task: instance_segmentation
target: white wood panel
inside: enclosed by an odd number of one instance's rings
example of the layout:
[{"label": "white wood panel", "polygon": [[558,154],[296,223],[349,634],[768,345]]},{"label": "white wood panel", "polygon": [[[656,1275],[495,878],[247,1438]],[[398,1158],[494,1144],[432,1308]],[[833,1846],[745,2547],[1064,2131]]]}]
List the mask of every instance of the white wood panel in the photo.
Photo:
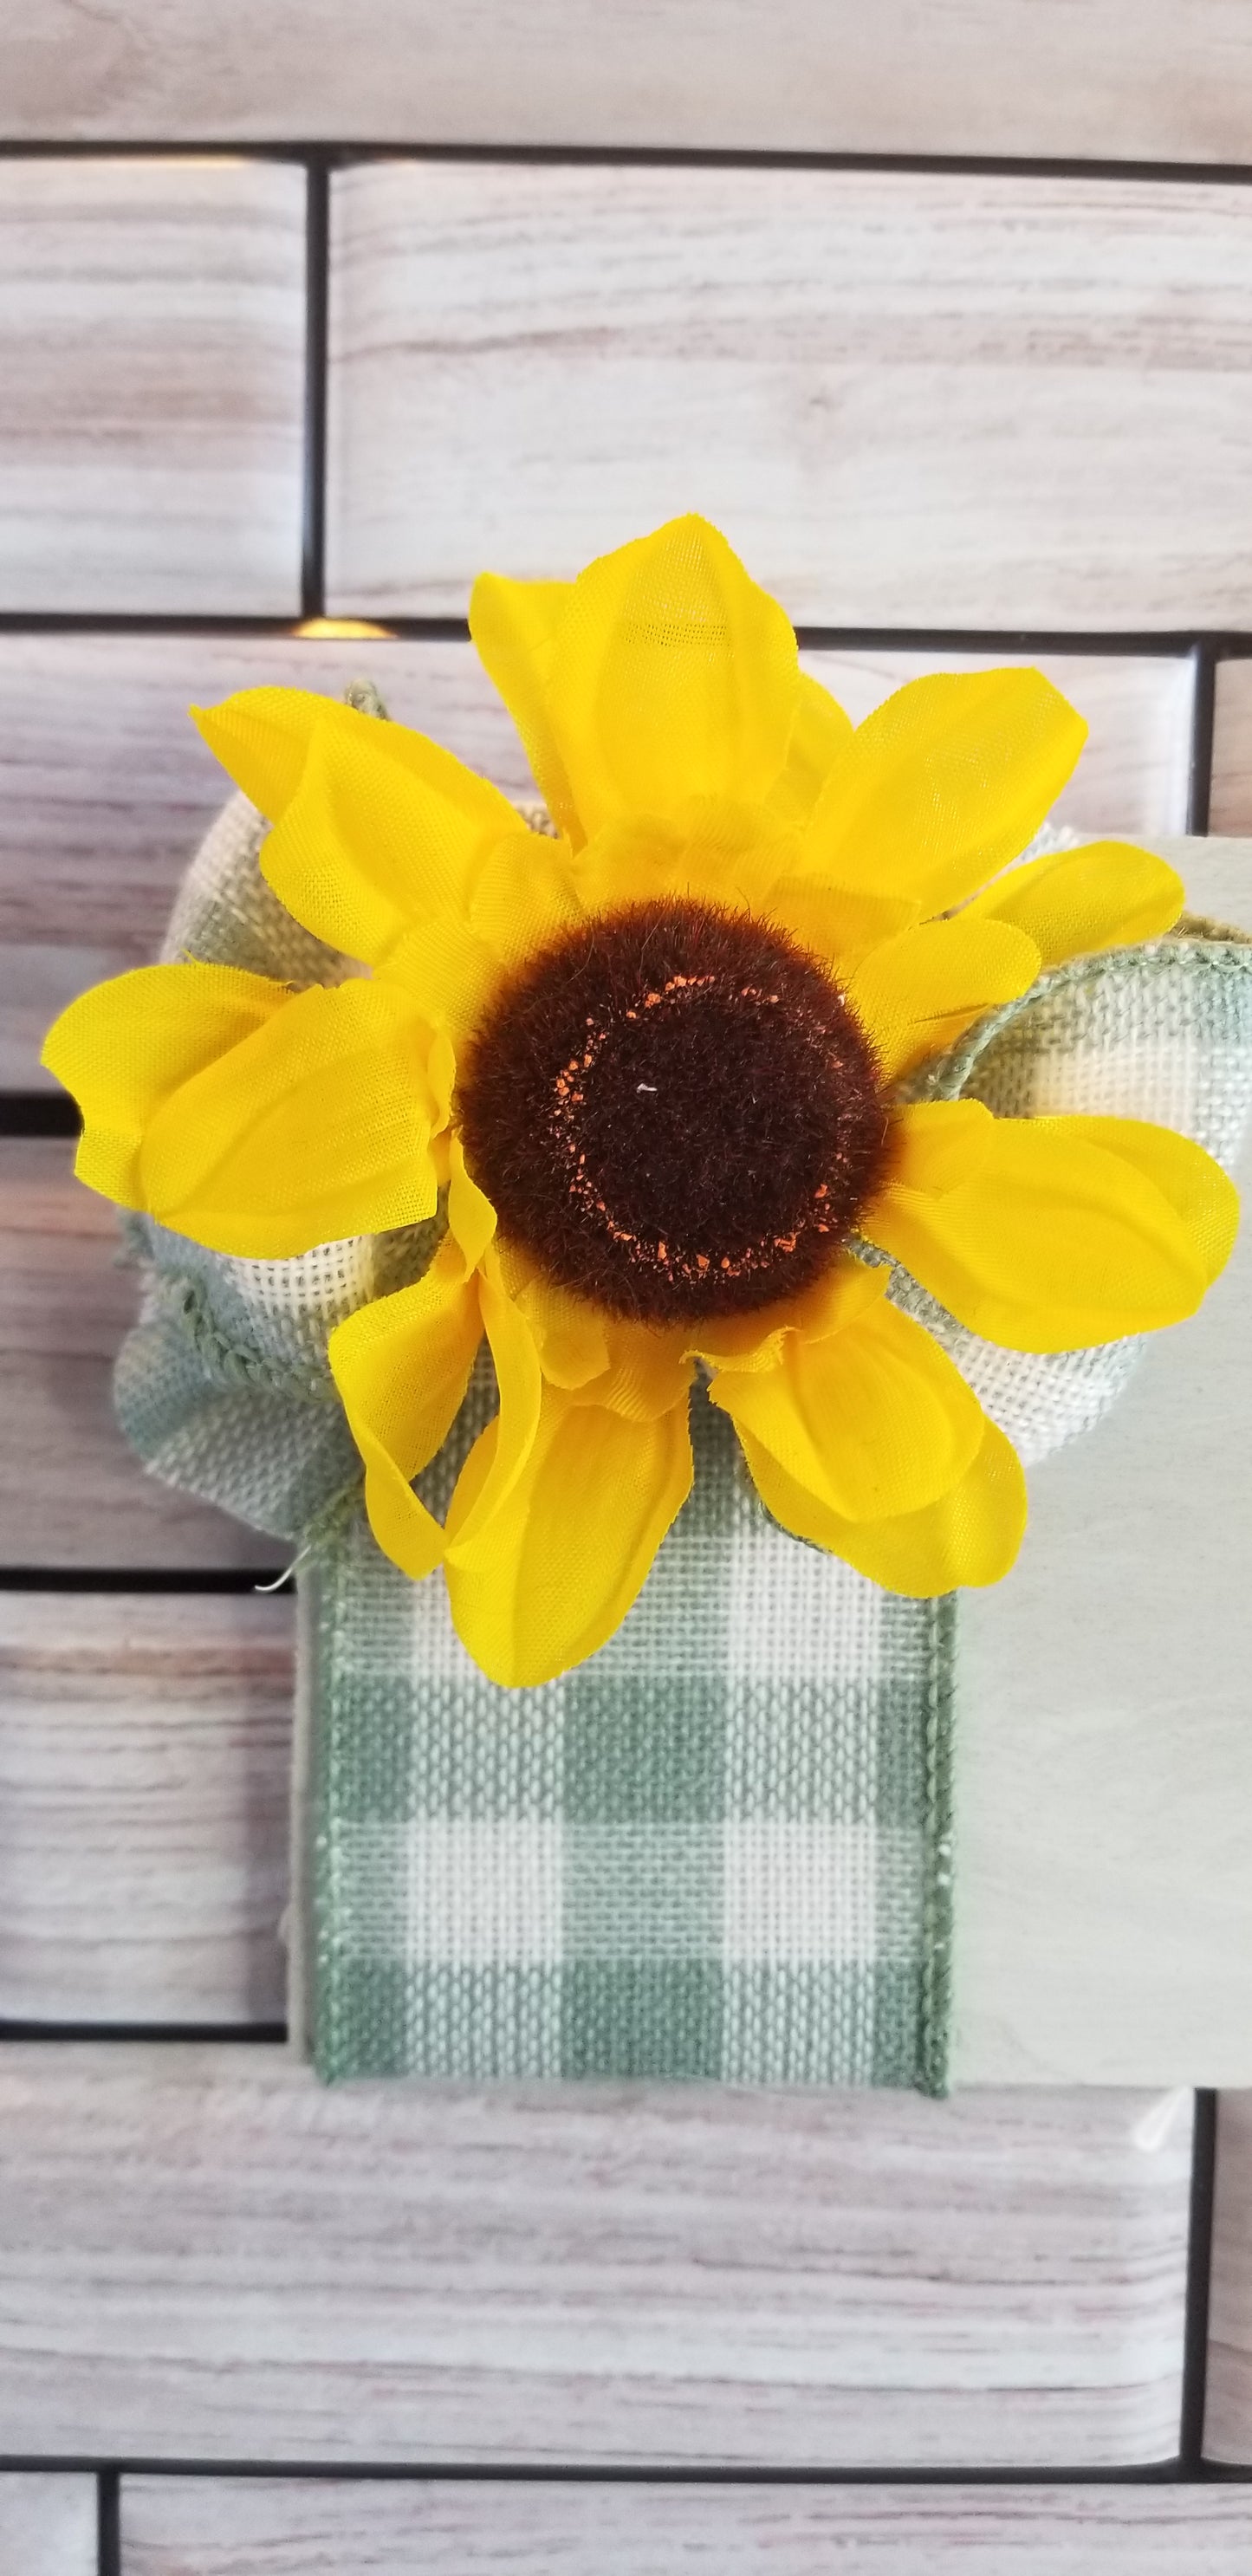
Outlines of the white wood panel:
[{"label": "white wood panel", "polygon": [[95,2576],[95,2478],[74,2478],[33,2470],[0,2470],[0,2576]]},{"label": "white wood panel", "polygon": [[0,2576],[97,2576],[97,2509],[95,2480],[89,2477],[50,2473],[0,2472]]},{"label": "white wood panel", "polygon": [[1223,834],[1240,834],[1252,831],[1252,659],[1229,659],[1218,663],[1216,679],[1210,831]]},{"label": "white wood panel", "polygon": [[460,612],[477,569],[558,575],[676,512],[697,507],[717,522],[800,623],[1113,629],[1247,623],[1252,606],[1252,452],[1245,434],[1252,373],[1252,190],[1149,182],[759,169],[381,164],[335,178],[329,550],[333,600],[345,609]]},{"label": "white wood panel", "polygon": [[[1252,1411],[1252,1229],[1246,1226],[1229,1268],[1194,1321],[1150,1342],[1138,1373],[1106,1422],[1031,1473],[1031,1521],[1019,1563],[1003,1584],[964,1602],[962,1710],[958,1733],[957,2012],[954,2065],[958,2081],[1166,2081],[1211,2085],[1252,2083],[1252,1877],[1247,1866],[1248,1815],[1252,1812],[1252,1602],[1245,1574],[1250,1472],[1240,1427]],[[1252,843],[1174,843],[1195,907],[1252,928]],[[1252,1187],[1252,1139],[1248,1139],[1241,1185]]]},{"label": "white wood panel", "polygon": [[268,0],[263,45],[247,0],[100,0],[87,16],[69,0],[43,0],[37,14],[13,14],[0,31],[0,84],[6,132],[30,136],[257,138],[312,135],[403,140],[672,144],[867,151],[1007,153],[1232,160],[1245,158],[1252,96],[1252,34],[1243,0],[1052,0],[947,0],[936,10],[890,0],[869,13],[850,0],[655,0],[645,17],[586,0],[468,0],[452,11],[431,0]]},{"label": "white wood panel", "polygon": [[[177,879],[228,785],[185,713],[190,701],[210,703],[235,689],[269,681],[339,693],[352,677],[374,676],[397,718],[425,730],[518,797],[535,794],[514,728],[468,643],[400,641],[376,633],[346,640],[73,635],[0,635],[0,1087],[50,1086],[37,1061],[42,1037],[57,1009],[87,984],[150,958],[158,945]],[[1192,680],[1189,663],[1168,657],[1052,656],[1043,665],[1088,716],[1092,738],[1057,812],[1085,828],[1151,835],[1185,827]],[[878,652],[804,656],[857,717],[936,657]]]},{"label": "white wood panel", "polygon": [[304,181],[297,167],[223,161],[51,160],[0,163],[0,609],[293,613],[299,601],[303,347]]},{"label": "white wood panel", "polygon": [[348,2576],[548,2576],[833,2576],[929,2576],[936,2567],[964,2576],[1234,2576],[1244,2576],[1252,2556],[1252,2500],[1240,2489],[757,2486],[358,2482],[143,2478],[122,2486],[123,2576]]},{"label": "white wood panel", "polygon": [[1209,2327],[1210,2333],[1204,2444],[1206,2456],[1216,2461],[1252,2465],[1252,2091],[1224,2093],[1219,2106],[1217,2160]]},{"label": "white wood panel", "polygon": [[7,2248],[0,2287],[0,2417],[14,2446],[69,2453],[269,2460],[811,2462],[1133,2463],[1169,2454],[1177,2434],[1189,2169],[1189,2106],[1140,2094],[1016,2092],[931,2103],[909,2096],[634,2086],[481,2090],[379,2084],[326,2089],[273,2050],[11,2045],[0,2054],[0,2195]]},{"label": "white wood panel", "polygon": [[293,1668],[292,1605],[287,1597],[0,1594],[0,2018],[223,2023],[284,2017],[284,1965],[277,1929],[286,1897],[287,1810]]},{"label": "white wood panel", "polygon": [[137,1276],[120,1265],[116,1210],[71,1179],[72,1147],[66,1141],[0,1139],[0,1456],[0,1566],[282,1567],[292,1552],[148,1477],[126,1445],[113,1417],[110,1378],[118,1345],[137,1314]]},{"label": "white wood panel", "polygon": [[[1230,1430],[1252,1400],[1246,1319],[1252,1297],[1252,1237],[1246,1229],[1229,1269],[1194,1322],[1150,1345],[1137,1378],[1100,1429],[1031,1475],[1031,1529],[1018,1567],[1002,1586],[965,1604],[965,1700],[959,1746],[962,1865],[958,1878],[957,2072],[977,2070],[978,2080],[1141,2080],[1239,2084],[1252,2079],[1252,1898],[1244,1856],[1252,1777],[1247,1678],[1252,1647],[1242,1541],[1247,1515],[1245,1454]],[[1223,917],[1252,921],[1252,846],[1208,853],[1194,842],[1179,849],[1195,902]]]}]

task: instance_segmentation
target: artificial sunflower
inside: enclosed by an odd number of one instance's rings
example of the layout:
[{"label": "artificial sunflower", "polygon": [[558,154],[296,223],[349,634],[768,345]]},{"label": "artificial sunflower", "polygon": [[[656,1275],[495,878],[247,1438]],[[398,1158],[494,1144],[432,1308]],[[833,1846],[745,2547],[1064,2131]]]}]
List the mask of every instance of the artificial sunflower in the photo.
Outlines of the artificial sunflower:
[{"label": "artificial sunflower", "polygon": [[[910,1099],[919,1068],[1059,960],[1167,932],[1184,899],[1176,874],[1151,853],[1106,840],[1011,867],[1047,815],[1086,738],[1083,721],[1039,672],[1013,668],[910,683],[858,728],[798,663],[794,631],[714,528],[688,517],[591,564],[573,583],[479,579],[470,606],[473,641],[517,722],[555,829],[541,837],[498,791],[421,735],[301,691],[253,689],[197,717],[208,743],[272,824],[260,865],[288,912],[365,973],[299,993],[248,972],[189,962],[136,970],[80,998],[50,1033],[44,1059],[82,1104],[81,1178],[218,1252],[278,1261],[347,1236],[445,1219],[425,1274],[349,1317],[330,1337],[330,1363],[365,1466],[369,1518],[382,1549],[414,1579],[443,1566],[458,1634],[483,1670],[506,1685],[541,1682],[592,1654],[621,1622],[692,1483],[689,1395],[697,1371],[736,1429],[755,1487],[775,1520],[891,1589],[918,1597],[996,1581],[1014,1560],[1026,1517],[1021,1465],[950,1358],[890,1293],[900,1270],[975,1333],[1022,1353],[1067,1350],[1161,1327],[1192,1314],[1233,1243],[1236,1193],[1205,1152],[1167,1128],[1108,1117],[997,1118],[977,1102]],[[485,1333],[499,1386],[498,1412],[468,1453],[442,1526],[414,1490],[459,1413]]]}]

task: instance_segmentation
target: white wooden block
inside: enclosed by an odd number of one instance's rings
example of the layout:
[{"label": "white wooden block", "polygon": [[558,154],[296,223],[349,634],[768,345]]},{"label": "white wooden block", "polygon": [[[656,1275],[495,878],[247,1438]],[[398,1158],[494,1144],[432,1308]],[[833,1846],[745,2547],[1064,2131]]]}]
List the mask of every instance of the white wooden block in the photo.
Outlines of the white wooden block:
[{"label": "white wooden block", "polygon": [[88,2476],[51,2473],[0,2471],[0,2576],[97,2576],[97,2505],[95,2480]]},{"label": "white wooden block", "polygon": [[[1252,1601],[1247,1582],[1248,1459],[1243,1429],[1252,1408],[1252,1227],[1245,1225],[1230,1266],[1193,1322],[1152,1340],[1126,1394],[1099,1428],[1031,1472],[1031,1521],[1019,1563],[1003,1584],[964,1602],[959,1736],[955,2077],[966,2081],[1252,2083],[1252,1874],[1246,1866],[1252,1771],[1248,1673],[1252,1665]],[[1252,843],[1173,843],[1195,908],[1252,928]],[[1252,1138],[1247,1141],[1241,1183],[1252,1188]]]},{"label": "white wooden block", "polygon": [[796,621],[849,625],[1116,630],[1246,624],[1252,592],[1252,453],[1245,435],[1252,361],[1252,193],[1238,186],[950,173],[380,162],[343,171],[334,179],[329,561],[332,602],[346,610],[460,613],[477,569],[557,576],[677,512],[698,508],[719,525]]},{"label": "white wooden block", "polygon": [[[148,959],[156,952],[179,875],[229,785],[187,717],[187,708],[265,682],[340,693],[352,677],[374,676],[396,718],[426,731],[516,797],[536,793],[512,722],[468,643],[396,640],[381,632],[352,638],[0,635],[0,1086],[49,1087],[37,1054],[54,1013],[85,985]],[[1053,656],[1042,665],[1088,717],[1092,735],[1058,813],[1086,828],[1147,835],[1185,826],[1192,680],[1189,662],[1168,656]],[[936,657],[880,651],[805,654],[805,662],[858,717]]]},{"label": "white wooden block", "polygon": [[844,0],[655,0],[643,19],[577,0],[465,0],[452,11],[431,0],[268,0],[262,45],[246,0],[110,0],[107,10],[85,16],[68,0],[43,0],[38,13],[0,28],[0,85],[8,134],[40,137],[339,138],[488,143],[562,142],[928,153],[945,152],[1230,161],[1245,157],[1252,83],[1252,45],[1242,0],[1088,0],[1058,16],[1025,0],[951,0],[934,12],[889,0],[870,13]]},{"label": "white wooden block", "polygon": [[0,610],[294,614],[299,602],[304,318],[304,178],[298,167],[227,160],[0,160]]},{"label": "white wooden block", "polygon": [[283,2020],[285,1968],[277,1928],[286,1897],[287,1813],[293,1670],[292,1606],[289,1597],[0,1594],[0,2020],[224,2023]]},{"label": "white wooden block", "polygon": [[1252,2501],[1239,2488],[735,2485],[379,2481],[350,2483],[142,2478],[123,2482],[123,2576],[313,2576],[499,2576],[668,2576],[927,2576],[937,2567],[954,2576],[1184,2576],[1245,2576],[1252,2550]]},{"label": "white wooden block", "polygon": [[376,2084],[329,2089],[271,2049],[13,2045],[0,2052],[0,2194],[6,2245],[0,2315],[0,2420],[18,2450],[209,2460],[746,2463],[1128,2463],[1169,2456],[1177,2441],[1189,2181],[1190,2104],[1144,2094],[1003,2092],[934,2103],[891,2093],[777,2093],[637,2085],[479,2089]]}]

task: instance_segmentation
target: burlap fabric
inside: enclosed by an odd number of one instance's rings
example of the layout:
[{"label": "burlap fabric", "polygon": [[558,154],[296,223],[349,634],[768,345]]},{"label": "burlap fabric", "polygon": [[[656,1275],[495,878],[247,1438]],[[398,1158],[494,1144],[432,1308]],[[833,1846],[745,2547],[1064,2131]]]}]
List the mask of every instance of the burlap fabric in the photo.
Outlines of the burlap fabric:
[{"label": "burlap fabric", "polygon": [[[508,1693],[483,1680],[453,1634],[440,1576],[413,1586],[377,1551],[362,1512],[360,1470],[325,1361],[329,1328],[359,1303],[421,1274],[434,1228],[328,1246],[298,1261],[256,1263],[213,1256],[145,1221],[130,1222],[146,1275],[142,1315],[117,1364],[122,1425],[153,1472],[296,1544],[302,1601],[295,1847],[293,2035],[325,2076],[709,2078],[740,2082],[945,2086],[949,2021],[954,1603],[902,1601],[775,1529],[749,1487],[728,1422],[695,1392],[696,1487],[628,1620],[594,1661],[547,1687]],[[974,1095],[1005,1115],[1082,1111],[1162,1119],[1232,1164],[1252,1097],[1252,947],[1177,937],[1059,969],[964,1041],[920,1086],[932,1096]],[[299,984],[337,980],[346,968],[281,911],[256,868],[264,825],[238,797],[212,831],[184,886],[164,953],[244,966]],[[1029,1465],[1099,1419],[1134,1367],[1136,1344],[1034,1359],[979,1342],[899,1274],[892,1292],[934,1330]],[[494,1399],[481,1366],[458,1425],[420,1489],[441,1510],[466,1449]]]}]

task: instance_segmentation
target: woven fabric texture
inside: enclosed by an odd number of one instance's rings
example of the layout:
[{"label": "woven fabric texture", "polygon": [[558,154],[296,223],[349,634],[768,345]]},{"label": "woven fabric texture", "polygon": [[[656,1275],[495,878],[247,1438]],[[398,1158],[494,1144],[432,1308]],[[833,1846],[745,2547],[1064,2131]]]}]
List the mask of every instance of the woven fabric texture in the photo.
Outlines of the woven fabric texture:
[{"label": "woven fabric texture", "polygon": [[[904,1602],[774,1528],[749,1486],[729,1424],[695,1393],[695,1490],[622,1630],[590,1664],[546,1687],[509,1693],[483,1679],[453,1633],[441,1580],[413,1586],[377,1551],[362,1512],[359,1467],[325,1361],[329,1329],[363,1300],[420,1275],[434,1240],[430,1228],[325,1247],[301,1260],[262,1264],[210,1255],[148,1223],[131,1221],[145,1276],[142,1318],[119,1358],[116,1401],[126,1431],[156,1474],[298,1544],[306,1607],[297,1831],[298,2037],[324,2076],[712,2078],[730,2082],[945,2086],[949,2015],[954,1604]],[[1232,1163],[1252,1098],[1252,948],[1177,937],[1054,971],[928,1073],[930,1096],[970,1095],[1011,1116],[1078,1110],[1164,1119]],[[345,965],[287,919],[258,875],[261,820],[236,798],[209,835],[180,896],[165,953],[247,966],[297,983],[337,981]],[[1111,1405],[1136,1361],[1134,1343],[1034,1359],[979,1342],[898,1273],[891,1294],[925,1319],[1029,1463],[1091,1425]],[[420,1488],[439,1510],[494,1394],[482,1367],[451,1439]]]}]

